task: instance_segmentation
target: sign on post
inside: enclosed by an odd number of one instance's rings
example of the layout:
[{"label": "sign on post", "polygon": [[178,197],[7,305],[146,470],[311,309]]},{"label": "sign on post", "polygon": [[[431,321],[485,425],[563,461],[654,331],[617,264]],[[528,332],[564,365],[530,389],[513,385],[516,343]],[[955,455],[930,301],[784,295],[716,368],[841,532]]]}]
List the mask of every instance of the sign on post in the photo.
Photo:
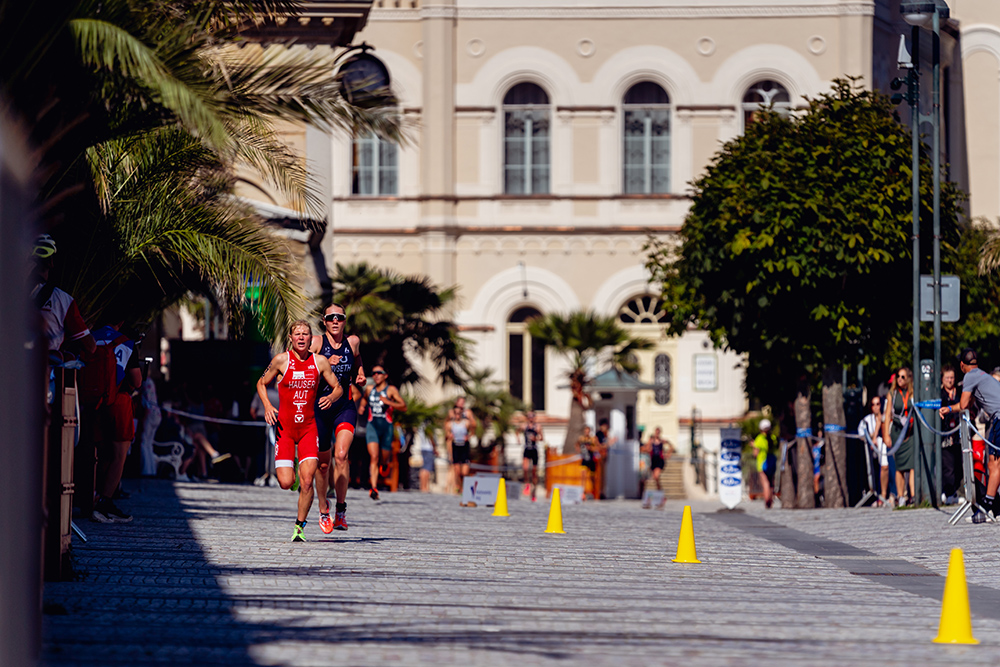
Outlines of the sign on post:
[{"label": "sign on post", "polygon": [[741,464],[742,454],[741,428],[723,428],[721,432],[721,446],[719,458],[719,491],[720,501],[729,509],[735,508],[742,499],[742,468]]},{"label": "sign on post", "polygon": [[[955,322],[960,320],[960,281],[958,277],[953,275],[941,275],[941,322]],[[921,275],[920,284],[920,317],[922,322],[934,322],[934,283],[932,275]]]}]

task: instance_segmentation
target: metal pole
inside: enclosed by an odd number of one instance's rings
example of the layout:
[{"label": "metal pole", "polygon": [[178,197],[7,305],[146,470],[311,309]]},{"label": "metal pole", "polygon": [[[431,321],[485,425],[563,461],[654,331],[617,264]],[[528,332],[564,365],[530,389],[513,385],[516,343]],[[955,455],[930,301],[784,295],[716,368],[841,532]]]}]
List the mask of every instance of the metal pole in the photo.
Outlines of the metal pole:
[{"label": "metal pole", "polygon": [[[940,120],[940,14],[936,8],[933,17],[933,45],[932,49],[933,63],[932,97],[933,151],[933,271],[934,315],[933,326],[935,371],[940,378],[941,366],[941,322],[940,223],[940,135],[941,131]],[[934,468],[935,494],[940,494],[942,489],[941,436],[935,432],[934,439],[933,462]],[[941,417],[935,410],[933,422],[937,431],[941,430]],[[933,503],[937,504],[936,497]]]},{"label": "metal pole", "polygon": [[[912,327],[912,395],[914,403],[920,400],[917,375],[920,371],[920,314],[919,310],[920,284],[920,194],[919,153],[920,149],[919,132],[919,65],[920,61],[919,38],[919,27],[913,26],[911,32],[913,66],[909,73],[911,84],[908,91],[911,96],[912,186],[912,251],[913,269],[912,284],[913,288]],[[915,451],[916,464],[914,470],[917,496],[922,495],[922,478],[920,449]],[[919,446],[920,439],[915,432],[914,446]],[[919,423],[914,421],[915,431],[919,428]],[[904,490],[897,490],[902,498]],[[911,410],[917,409],[911,405]]]}]

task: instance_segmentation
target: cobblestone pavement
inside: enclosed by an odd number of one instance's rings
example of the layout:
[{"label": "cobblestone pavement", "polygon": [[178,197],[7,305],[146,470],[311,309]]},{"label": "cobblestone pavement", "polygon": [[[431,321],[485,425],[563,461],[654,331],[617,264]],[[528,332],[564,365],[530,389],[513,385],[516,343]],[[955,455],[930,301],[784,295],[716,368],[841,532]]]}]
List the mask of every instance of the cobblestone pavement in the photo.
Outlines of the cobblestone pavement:
[{"label": "cobblestone pavement", "polygon": [[[295,496],[289,492],[249,486],[176,484],[147,480],[132,483],[133,497],[121,504],[136,515],[133,525],[82,525],[91,541],[74,543],[77,581],[46,585],[43,660],[46,665],[243,664],[270,665],[374,665],[396,663],[450,665],[656,664],[679,665],[840,665],[863,662],[892,665],[997,664],[1000,645],[1000,586],[993,575],[1000,526],[946,525],[946,515],[932,510],[767,511],[752,503],[742,512],[717,512],[718,504],[693,505],[699,565],[673,563],[683,503],[670,502],[665,511],[642,510],[635,501],[592,502],[564,508],[566,535],[545,535],[548,503],[511,500],[509,518],[493,518],[487,508],[463,509],[454,497],[387,492],[377,504],[356,490],[349,493],[349,532],[324,536],[313,521],[307,526],[308,544],[290,544]],[[953,546],[965,548],[978,646],[935,646],[948,553]]]}]

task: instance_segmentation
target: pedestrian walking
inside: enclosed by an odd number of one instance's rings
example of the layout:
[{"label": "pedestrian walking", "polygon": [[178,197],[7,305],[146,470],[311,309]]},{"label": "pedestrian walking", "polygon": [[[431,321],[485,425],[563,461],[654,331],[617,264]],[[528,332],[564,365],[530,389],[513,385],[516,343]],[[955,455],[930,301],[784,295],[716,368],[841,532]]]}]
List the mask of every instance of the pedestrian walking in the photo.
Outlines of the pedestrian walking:
[{"label": "pedestrian walking", "polygon": [[973,522],[980,523],[988,519],[996,521],[994,502],[1000,483],[1000,383],[990,375],[978,368],[978,356],[976,350],[965,347],[959,358],[960,368],[964,374],[960,401],[941,406],[939,413],[943,417],[968,409],[974,400],[989,417],[985,435],[988,451],[988,478],[985,496],[981,500],[981,504],[986,512],[985,518],[977,511],[973,518]]},{"label": "pedestrian walking", "polygon": [[[275,356],[257,383],[257,393],[264,406],[266,423],[278,426],[278,438],[275,454],[275,470],[281,489],[290,489],[295,481],[294,459],[298,458],[299,495],[293,542],[305,542],[304,529],[313,498],[314,477],[318,466],[318,434],[315,413],[315,403],[321,376],[331,389],[327,396],[331,402],[336,402],[344,392],[326,357],[309,351],[312,335],[309,323],[298,319],[290,328],[290,349]],[[267,385],[276,378],[280,401],[278,410],[272,405],[267,395]]]},{"label": "pedestrian walking", "polygon": [[[310,351],[327,359],[343,391],[334,398],[332,385],[321,386],[316,399],[315,410],[319,442],[317,492],[320,515],[319,524],[325,534],[335,530],[348,530],[346,519],[346,498],[350,474],[348,457],[356,428],[358,412],[351,390],[353,384],[364,386],[366,379],[360,356],[360,340],[358,336],[346,334],[346,310],[339,304],[333,303],[325,309],[322,321],[323,334],[312,337]],[[331,454],[333,459],[333,477],[336,500],[334,521],[330,521],[327,493],[329,487]]]}]

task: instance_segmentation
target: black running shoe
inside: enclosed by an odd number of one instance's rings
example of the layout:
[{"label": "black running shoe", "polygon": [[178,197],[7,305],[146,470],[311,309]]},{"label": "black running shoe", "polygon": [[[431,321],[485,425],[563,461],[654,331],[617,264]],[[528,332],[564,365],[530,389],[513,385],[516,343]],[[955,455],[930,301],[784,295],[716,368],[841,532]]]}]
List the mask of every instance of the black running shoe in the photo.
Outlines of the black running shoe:
[{"label": "black running shoe", "polygon": [[102,523],[128,523],[132,521],[133,517],[129,515],[116,506],[110,499],[104,498],[100,498],[95,505],[91,517],[94,521]]},{"label": "black running shoe", "polygon": [[371,499],[376,501],[379,500],[379,494],[377,490],[378,489],[372,488],[369,495]]}]

